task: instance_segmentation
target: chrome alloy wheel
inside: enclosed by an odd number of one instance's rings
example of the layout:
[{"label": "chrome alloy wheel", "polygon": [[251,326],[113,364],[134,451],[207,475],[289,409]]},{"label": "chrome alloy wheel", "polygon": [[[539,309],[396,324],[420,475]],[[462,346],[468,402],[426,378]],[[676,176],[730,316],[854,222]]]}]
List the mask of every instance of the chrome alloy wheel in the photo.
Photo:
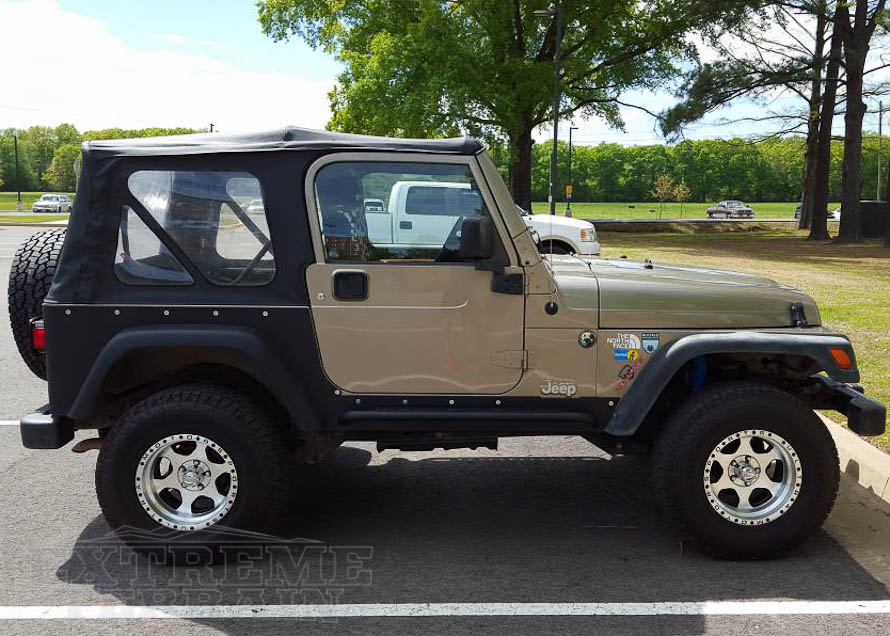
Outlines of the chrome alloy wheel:
[{"label": "chrome alloy wheel", "polygon": [[742,525],[761,525],[774,521],[786,513],[800,494],[803,477],[800,459],[794,448],[783,438],[772,432],[760,430],[745,430],[731,435],[722,440],[709,455],[704,467],[703,480],[705,493],[710,506],[719,514],[729,521]]},{"label": "chrome alloy wheel", "polygon": [[236,469],[230,455],[219,445],[208,438],[193,434],[179,434],[166,437],[153,444],[141,457],[135,473],[135,488],[140,504],[149,516],[158,523],[169,528],[185,531],[208,527],[218,522],[231,510],[237,494],[238,482]]}]

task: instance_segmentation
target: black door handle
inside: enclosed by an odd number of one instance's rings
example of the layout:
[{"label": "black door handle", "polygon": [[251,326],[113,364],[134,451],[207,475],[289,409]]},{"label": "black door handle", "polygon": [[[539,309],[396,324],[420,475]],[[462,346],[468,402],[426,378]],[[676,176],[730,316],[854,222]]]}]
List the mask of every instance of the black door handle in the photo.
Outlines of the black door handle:
[{"label": "black door handle", "polygon": [[412,229],[413,223],[410,221],[400,221],[399,226],[400,229]]},{"label": "black door handle", "polygon": [[368,279],[367,275],[364,271],[350,270],[342,270],[334,272],[333,279],[333,294],[335,299],[340,300],[364,300],[368,298]]}]

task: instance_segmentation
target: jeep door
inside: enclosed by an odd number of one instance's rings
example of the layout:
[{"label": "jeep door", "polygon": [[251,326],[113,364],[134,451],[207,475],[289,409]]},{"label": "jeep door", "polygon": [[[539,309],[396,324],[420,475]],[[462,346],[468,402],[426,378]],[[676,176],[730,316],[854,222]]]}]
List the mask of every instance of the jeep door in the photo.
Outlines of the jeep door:
[{"label": "jeep door", "polygon": [[[494,225],[496,252],[509,268],[517,262],[513,248],[480,173],[474,156],[373,153],[339,153],[317,160],[307,175],[306,191],[316,259],[306,274],[319,349],[326,374],[339,389],[355,393],[407,394],[502,394],[515,387],[522,377],[522,365],[517,361],[523,349],[524,295],[492,292],[492,274],[459,256],[461,222],[470,216],[488,217]],[[421,214],[403,216],[418,224],[413,235],[401,235],[392,243],[375,243],[376,231],[369,234],[364,199],[384,199],[386,210],[395,211],[389,196],[400,190],[393,185],[406,181],[463,183],[457,196],[440,197],[438,208],[427,198]]]}]

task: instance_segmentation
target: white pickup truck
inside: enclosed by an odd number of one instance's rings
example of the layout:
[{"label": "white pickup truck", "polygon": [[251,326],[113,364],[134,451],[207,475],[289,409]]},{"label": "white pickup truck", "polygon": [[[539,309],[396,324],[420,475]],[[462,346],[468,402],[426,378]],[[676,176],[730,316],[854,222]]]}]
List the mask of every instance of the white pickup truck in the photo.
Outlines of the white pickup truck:
[{"label": "white pickup truck", "polygon": [[[480,196],[469,183],[428,181],[399,181],[392,185],[386,211],[366,205],[365,214],[370,242],[375,245],[441,246],[462,216],[472,216],[481,205]],[[540,237],[539,245],[542,252],[560,254],[599,255],[600,247],[593,224],[586,221],[547,214],[530,214],[520,209],[523,219]]]}]

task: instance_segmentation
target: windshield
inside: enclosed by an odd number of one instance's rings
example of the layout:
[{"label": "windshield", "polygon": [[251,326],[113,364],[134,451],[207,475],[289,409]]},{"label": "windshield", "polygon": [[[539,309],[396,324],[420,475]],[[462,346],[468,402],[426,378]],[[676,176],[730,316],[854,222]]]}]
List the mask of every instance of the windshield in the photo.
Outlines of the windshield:
[{"label": "windshield", "polygon": [[731,201],[727,201],[726,206],[731,208],[740,207],[744,207],[744,204],[740,201],[735,200]]},{"label": "windshield", "polygon": [[57,201],[58,197],[51,195],[43,195],[40,199],[40,200],[45,201]]}]

